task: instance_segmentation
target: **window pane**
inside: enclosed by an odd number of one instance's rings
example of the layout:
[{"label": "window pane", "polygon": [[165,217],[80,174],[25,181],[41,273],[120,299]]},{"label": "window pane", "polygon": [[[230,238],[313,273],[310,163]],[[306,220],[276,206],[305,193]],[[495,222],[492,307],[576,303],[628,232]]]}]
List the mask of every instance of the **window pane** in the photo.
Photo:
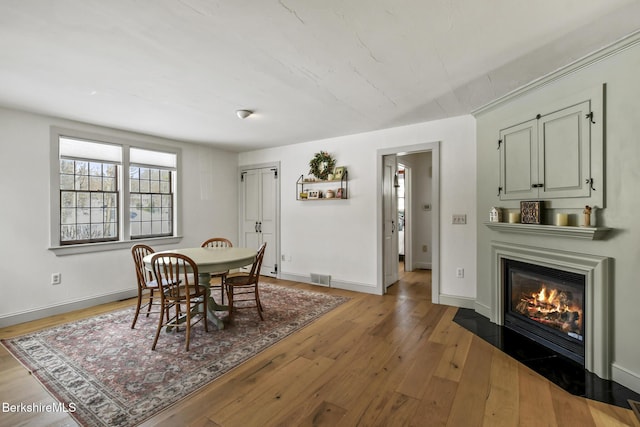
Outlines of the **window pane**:
[{"label": "window pane", "polygon": [[77,206],[82,208],[83,207],[89,207],[90,195],[90,193],[86,192],[78,192],[77,195]]},{"label": "window pane", "polygon": [[104,237],[107,238],[112,238],[117,237],[117,224],[113,223],[108,223],[104,225]]},{"label": "window pane", "polygon": [[148,193],[150,189],[149,181],[147,180],[140,180],[140,182],[139,191],[143,193]]},{"label": "window pane", "polygon": [[88,176],[82,175],[76,175],[75,180],[75,189],[78,190],[85,190],[83,191],[89,190],[88,180]]},{"label": "window pane", "polygon": [[152,234],[151,223],[150,221],[146,221],[141,223],[142,228],[141,230],[141,234],[144,235],[150,235]]},{"label": "window pane", "polygon": [[116,165],[112,164],[104,164],[103,167],[104,172],[103,176],[107,177],[111,177],[115,178],[116,177],[117,169]]},{"label": "window pane", "polygon": [[114,193],[107,193],[105,194],[104,195],[104,205],[107,207],[117,207],[117,195]]},{"label": "window pane", "polygon": [[60,159],[60,172],[64,174],[68,174],[73,175],[75,170],[75,165],[73,160]]},{"label": "window pane", "polygon": [[117,223],[118,219],[117,212],[117,208],[109,208],[104,210],[104,216],[105,214],[104,221],[106,223]]},{"label": "window pane", "polygon": [[102,178],[100,177],[96,177],[92,176],[90,177],[89,178],[89,190],[92,191],[101,191],[102,189]]},{"label": "window pane", "polygon": [[71,241],[76,239],[76,226],[74,225],[62,225],[61,228],[61,241]]},{"label": "window pane", "polygon": [[91,223],[93,224],[102,223],[103,221],[103,209],[101,208],[93,208],[89,211],[91,211]]},{"label": "window pane", "polygon": [[61,193],[61,207],[75,207],[76,203],[75,204],[76,193],[74,192],[66,192],[66,191]]},{"label": "window pane", "polygon": [[131,224],[131,235],[133,236],[137,236],[141,235],[141,223],[139,222],[132,223]]},{"label": "window pane", "polygon": [[149,169],[149,176],[150,180],[155,180],[155,181],[159,180],[160,172],[158,169]]},{"label": "window pane", "polygon": [[91,227],[91,238],[94,239],[101,239],[103,236],[104,229],[102,224],[92,224]]},{"label": "window pane", "polygon": [[153,193],[159,193],[160,191],[160,182],[158,181],[151,181],[150,184],[150,192]]},{"label": "window pane", "polygon": [[[90,221],[90,210],[87,208],[77,209],[77,223],[80,224],[88,224]],[[88,235],[88,229],[87,231],[87,237]]]},{"label": "window pane", "polygon": [[115,192],[117,189],[116,184],[117,182],[115,178],[103,178],[103,190],[106,191],[110,191]]},{"label": "window pane", "polygon": [[74,190],[75,176],[73,175],[64,175],[64,174],[60,176],[60,188],[63,190]]},{"label": "window pane", "polygon": [[61,224],[75,224],[76,222],[76,209],[74,208],[62,208],[61,211]]},{"label": "window pane", "polygon": [[78,175],[88,175],[88,162],[80,161],[75,161],[75,174]]},{"label": "window pane", "polygon": [[91,236],[90,235],[90,225],[86,224],[80,224],[82,225],[78,225],[76,231],[77,235],[76,236],[76,240],[89,240]]},{"label": "window pane", "polygon": [[139,192],[140,187],[139,182],[139,180],[135,179],[131,179],[130,182],[130,191],[133,192]]},{"label": "window pane", "polygon": [[103,193],[92,193],[91,196],[91,207],[103,207],[104,205],[104,198]]},{"label": "window pane", "polygon": [[89,165],[89,175],[94,176],[102,176],[102,163],[98,163],[90,162]]}]

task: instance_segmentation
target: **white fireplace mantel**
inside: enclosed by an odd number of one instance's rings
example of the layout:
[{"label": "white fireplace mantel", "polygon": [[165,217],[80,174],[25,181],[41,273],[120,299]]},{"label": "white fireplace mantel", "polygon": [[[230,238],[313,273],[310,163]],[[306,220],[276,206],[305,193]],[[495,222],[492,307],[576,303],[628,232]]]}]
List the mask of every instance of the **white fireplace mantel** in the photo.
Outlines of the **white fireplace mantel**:
[{"label": "white fireplace mantel", "polygon": [[603,239],[606,235],[612,229],[608,227],[590,227],[568,226],[543,225],[535,224],[508,223],[500,222],[485,222],[485,225],[494,231],[512,233],[543,235],[559,237],[575,238],[593,240]]},{"label": "white fireplace mantel", "polygon": [[611,379],[611,352],[609,310],[609,270],[610,258],[587,254],[577,253],[504,242],[492,241],[491,245],[493,266],[492,279],[493,286],[492,291],[491,321],[500,325],[504,325],[504,300],[505,296],[504,260],[509,259],[577,273],[585,276],[585,368],[604,379]]}]

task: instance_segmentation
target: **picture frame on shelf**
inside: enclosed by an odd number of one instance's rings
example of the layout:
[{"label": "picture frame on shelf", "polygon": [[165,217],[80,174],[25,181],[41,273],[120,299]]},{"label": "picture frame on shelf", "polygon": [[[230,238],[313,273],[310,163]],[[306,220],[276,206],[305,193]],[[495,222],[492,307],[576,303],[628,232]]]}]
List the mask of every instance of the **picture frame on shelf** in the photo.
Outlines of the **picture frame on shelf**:
[{"label": "picture frame on shelf", "polygon": [[307,193],[307,198],[310,199],[319,199],[321,196],[321,194],[319,190],[308,190]]},{"label": "picture frame on shelf", "polygon": [[346,199],[347,197],[346,189],[341,187],[342,188],[337,189],[336,194],[336,198],[339,199]]},{"label": "picture frame on shelf", "polygon": [[526,224],[541,224],[541,215],[542,201],[520,201],[521,223]]},{"label": "picture frame on shelf", "polygon": [[343,177],[345,173],[346,169],[344,166],[339,166],[334,168],[334,179],[337,180],[341,180]]}]

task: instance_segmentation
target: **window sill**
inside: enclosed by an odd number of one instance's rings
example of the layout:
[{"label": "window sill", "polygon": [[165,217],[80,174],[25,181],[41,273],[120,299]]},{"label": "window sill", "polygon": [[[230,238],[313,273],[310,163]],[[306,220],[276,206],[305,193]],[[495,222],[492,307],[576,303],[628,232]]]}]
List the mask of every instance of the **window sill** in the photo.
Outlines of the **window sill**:
[{"label": "window sill", "polygon": [[61,256],[79,254],[108,251],[129,248],[135,244],[141,243],[146,244],[168,244],[177,243],[182,240],[183,236],[173,236],[169,237],[164,237],[132,240],[112,242],[92,243],[64,246],[57,246],[48,248],[57,256]]}]

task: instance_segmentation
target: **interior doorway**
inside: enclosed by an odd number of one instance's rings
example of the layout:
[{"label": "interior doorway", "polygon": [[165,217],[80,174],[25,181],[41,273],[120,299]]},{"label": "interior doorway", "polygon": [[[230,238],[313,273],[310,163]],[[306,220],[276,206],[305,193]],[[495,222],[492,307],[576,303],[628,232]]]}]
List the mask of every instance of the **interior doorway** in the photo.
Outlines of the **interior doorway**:
[{"label": "interior doorway", "polygon": [[[404,271],[416,269],[430,269],[432,278],[431,299],[434,303],[439,303],[439,230],[440,226],[439,203],[439,142],[379,150],[378,175],[380,184],[378,198],[379,225],[378,230],[378,285],[380,293],[385,293],[393,269],[397,274],[400,263],[400,253],[404,252]],[[393,194],[393,204],[404,207],[395,209],[393,216],[389,216],[390,196],[387,185],[395,179],[398,185],[397,190],[404,186],[402,190],[393,193],[404,193],[403,197]],[[398,227],[395,251],[388,249],[389,230],[393,230],[394,219]],[[387,160],[392,156],[400,166],[392,172]],[[404,250],[399,247],[402,240]]]}]

